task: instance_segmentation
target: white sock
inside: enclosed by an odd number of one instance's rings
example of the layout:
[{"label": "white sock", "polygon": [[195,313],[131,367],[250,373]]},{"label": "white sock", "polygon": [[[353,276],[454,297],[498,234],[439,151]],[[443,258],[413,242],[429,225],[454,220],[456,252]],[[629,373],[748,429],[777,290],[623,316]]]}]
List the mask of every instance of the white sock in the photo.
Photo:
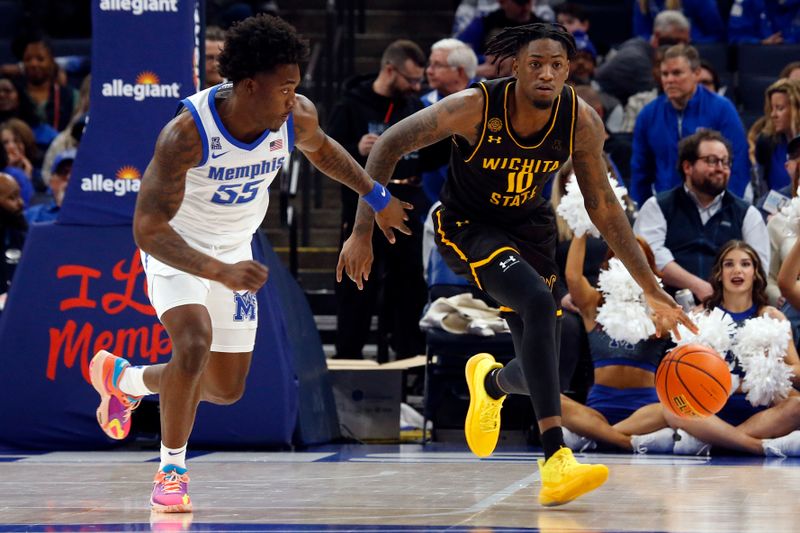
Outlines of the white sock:
[{"label": "white sock", "polygon": [[187,444],[184,444],[181,448],[172,449],[165,446],[162,441],[160,451],[160,464],[159,469],[163,468],[167,465],[174,465],[185,469],[186,467],[185,460],[187,448]]},{"label": "white sock", "polygon": [[119,381],[118,388],[127,394],[131,396],[137,397],[154,394],[154,392],[148,389],[144,382],[144,378],[143,377],[146,366],[128,366],[123,373]]}]

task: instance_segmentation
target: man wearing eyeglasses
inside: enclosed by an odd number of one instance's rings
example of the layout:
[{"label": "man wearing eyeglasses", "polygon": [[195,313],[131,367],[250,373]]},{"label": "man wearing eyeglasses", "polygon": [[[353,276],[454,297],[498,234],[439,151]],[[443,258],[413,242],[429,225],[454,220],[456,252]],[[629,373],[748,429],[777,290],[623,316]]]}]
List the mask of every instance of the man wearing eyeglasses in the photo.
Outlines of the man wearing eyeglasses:
[{"label": "man wearing eyeglasses", "polygon": [[634,225],[634,232],[644,238],[653,250],[658,268],[662,270],[664,284],[674,290],[688,288],[700,302],[713,292],[708,280],[717,250],[730,239],[744,240],[755,249],[764,265],[769,265],[770,249],[766,225],[757,209],[727,190],[731,173],[732,151],[730,142],[717,131],[702,129],[680,141],[678,148],[678,168],[683,180],[682,185],[656,195],[645,202]]},{"label": "man wearing eyeglasses", "polygon": [[[427,298],[427,291],[419,258],[422,252],[420,213],[424,213],[425,197],[421,187],[421,153],[414,151],[399,161],[387,186],[392,195],[416,206],[408,222],[412,235],[398,235],[395,245],[387,246],[375,239],[375,261],[379,271],[359,289],[352,283],[336,284],[337,306],[337,329],[336,358],[360,359],[369,334],[373,314],[380,314],[381,324],[388,324],[389,343],[399,358],[424,353],[424,338],[418,327],[418,321]],[[422,49],[412,41],[396,40],[382,52],[380,73],[355,77],[346,82],[344,94],[332,111],[327,130],[361,165],[365,164],[375,142],[387,128],[424,107],[418,95],[422,87],[427,59]],[[342,188],[341,243],[350,237],[359,197],[346,187]],[[377,313],[378,294],[382,289],[385,300],[394,303]]]}]

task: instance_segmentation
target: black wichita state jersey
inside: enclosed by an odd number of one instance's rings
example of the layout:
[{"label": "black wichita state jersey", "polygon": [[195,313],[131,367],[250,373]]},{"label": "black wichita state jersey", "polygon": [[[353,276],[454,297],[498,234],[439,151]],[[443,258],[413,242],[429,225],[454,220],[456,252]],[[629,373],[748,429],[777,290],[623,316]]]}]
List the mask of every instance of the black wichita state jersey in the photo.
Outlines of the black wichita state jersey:
[{"label": "black wichita state jersey", "polygon": [[532,213],[546,201],[542,195],[542,189],[550,177],[559,169],[572,153],[577,109],[577,98],[571,86],[565,85],[553,105],[550,119],[542,129],[529,138],[523,138],[514,132],[509,119],[507,102],[514,89],[516,78],[503,78],[477,83],[472,86],[483,90],[485,105],[481,136],[473,147],[462,138],[455,136],[448,177],[441,194],[441,201],[444,206],[472,218],[498,225],[508,226],[530,219]]}]

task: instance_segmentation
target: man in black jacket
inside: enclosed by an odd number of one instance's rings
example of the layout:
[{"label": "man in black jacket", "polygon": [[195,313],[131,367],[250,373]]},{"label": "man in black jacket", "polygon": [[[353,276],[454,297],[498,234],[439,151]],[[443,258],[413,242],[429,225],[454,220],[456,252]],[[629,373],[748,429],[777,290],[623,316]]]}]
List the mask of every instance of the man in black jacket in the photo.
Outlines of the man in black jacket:
[{"label": "man in black jacket", "polygon": [[[382,328],[389,336],[390,344],[399,358],[411,356],[424,352],[424,338],[417,325],[427,297],[421,262],[421,226],[419,213],[423,212],[426,201],[421,186],[421,161],[419,152],[412,152],[398,162],[388,186],[391,194],[415,205],[415,210],[408,223],[413,235],[398,235],[394,246],[374,239],[374,248],[376,269],[372,278],[360,287],[350,283],[336,284],[338,324],[336,358],[360,358],[370,330],[371,318],[379,301],[392,302],[391,307],[383,305],[379,312]],[[381,69],[377,76],[372,75],[353,78],[346,84],[344,96],[333,109],[327,130],[361,165],[365,164],[372,147],[383,131],[423,107],[418,95],[424,78],[426,56],[419,46],[409,40],[398,40],[388,46],[381,57]],[[342,212],[341,243],[351,235],[359,196],[342,186]]]}]

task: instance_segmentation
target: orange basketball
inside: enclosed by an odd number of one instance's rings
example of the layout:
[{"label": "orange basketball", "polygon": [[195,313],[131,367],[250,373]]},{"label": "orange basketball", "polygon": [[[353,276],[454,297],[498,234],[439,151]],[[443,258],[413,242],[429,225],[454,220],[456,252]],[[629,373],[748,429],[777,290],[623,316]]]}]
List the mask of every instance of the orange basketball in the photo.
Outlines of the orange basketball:
[{"label": "orange basketball", "polygon": [[671,350],[660,363],[655,376],[656,390],[661,403],[677,416],[688,418],[705,418],[720,411],[728,399],[731,386],[730,371],[726,362],[713,348],[698,344],[687,344]]}]

